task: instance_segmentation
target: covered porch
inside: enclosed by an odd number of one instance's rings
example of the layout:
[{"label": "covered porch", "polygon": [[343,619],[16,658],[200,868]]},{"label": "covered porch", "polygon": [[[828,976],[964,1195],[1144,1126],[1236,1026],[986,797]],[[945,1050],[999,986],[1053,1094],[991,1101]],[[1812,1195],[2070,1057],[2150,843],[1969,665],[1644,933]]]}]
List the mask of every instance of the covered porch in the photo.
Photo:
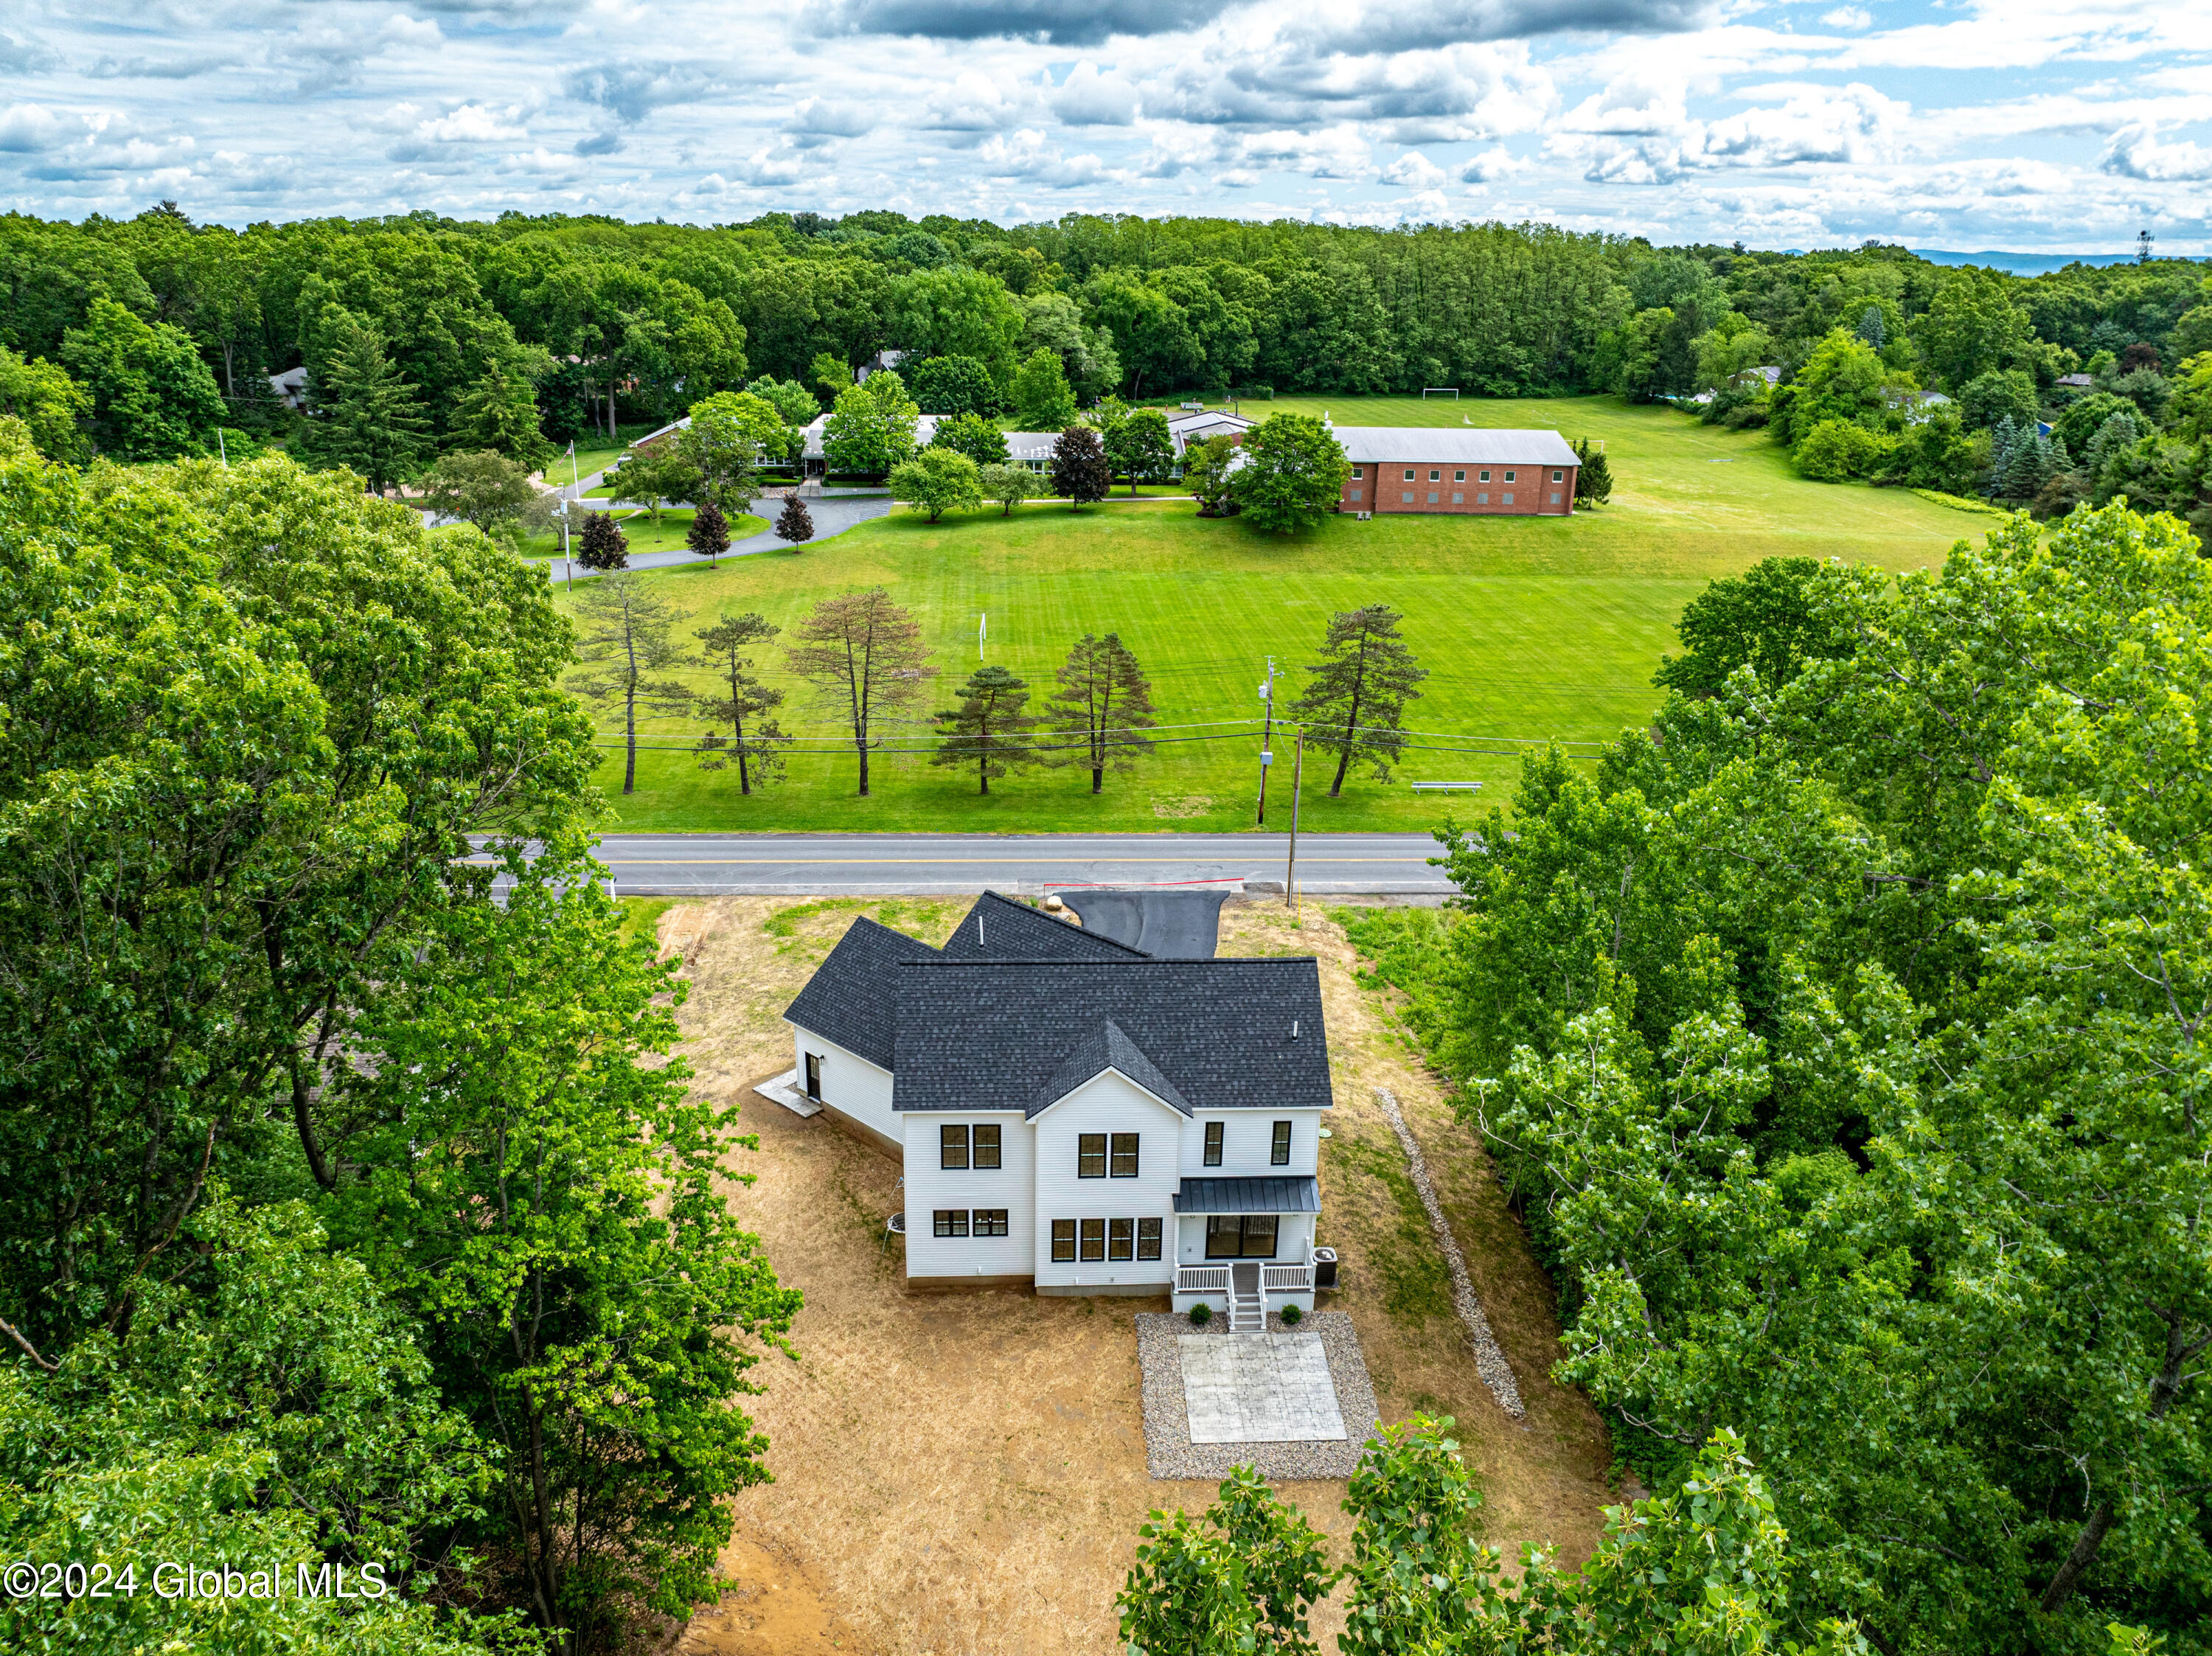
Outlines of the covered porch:
[{"label": "covered porch", "polygon": [[1313,1250],[1319,1206],[1317,1179],[1310,1175],[1184,1178],[1174,1198],[1177,1230],[1176,1269],[1171,1304],[1178,1313],[1206,1302],[1235,1332],[1264,1330],[1268,1313],[1294,1304],[1306,1315],[1314,1309],[1315,1277]]}]

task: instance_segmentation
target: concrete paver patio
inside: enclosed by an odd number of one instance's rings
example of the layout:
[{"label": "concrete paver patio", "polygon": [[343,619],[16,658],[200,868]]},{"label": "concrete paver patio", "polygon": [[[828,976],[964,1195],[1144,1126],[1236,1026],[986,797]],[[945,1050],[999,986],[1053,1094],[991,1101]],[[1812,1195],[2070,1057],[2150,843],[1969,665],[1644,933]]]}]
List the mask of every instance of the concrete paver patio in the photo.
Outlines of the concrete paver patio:
[{"label": "concrete paver patio", "polygon": [[1261,1333],[1232,1338],[1182,1336],[1178,1339],[1190,1438],[1194,1443],[1307,1442],[1345,1440],[1346,1434],[1325,1351],[1317,1333]]}]

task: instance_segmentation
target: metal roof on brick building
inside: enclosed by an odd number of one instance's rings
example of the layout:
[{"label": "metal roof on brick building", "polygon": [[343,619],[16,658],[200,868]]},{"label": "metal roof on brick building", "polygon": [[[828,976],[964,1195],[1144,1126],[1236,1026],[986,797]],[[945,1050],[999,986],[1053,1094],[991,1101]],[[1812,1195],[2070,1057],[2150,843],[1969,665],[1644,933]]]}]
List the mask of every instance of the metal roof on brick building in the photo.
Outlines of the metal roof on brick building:
[{"label": "metal roof on brick building", "polygon": [[1579,457],[1556,430],[1474,428],[1389,428],[1335,426],[1332,432],[1353,464],[1437,464],[1489,465],[1579,466]]}]

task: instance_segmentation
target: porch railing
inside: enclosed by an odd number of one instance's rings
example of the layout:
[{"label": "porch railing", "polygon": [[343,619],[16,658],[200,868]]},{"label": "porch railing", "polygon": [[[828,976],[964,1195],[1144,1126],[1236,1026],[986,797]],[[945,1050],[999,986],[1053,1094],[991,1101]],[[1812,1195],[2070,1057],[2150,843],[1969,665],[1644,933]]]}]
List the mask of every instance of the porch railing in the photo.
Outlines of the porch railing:
[{"label": "porch railing", "polygon": [[1297,1264],[1262,1264],[1261,1287],[1263,1293],[1303,1292],[1312,1289],[1314,1283],[1314,1266],[1310,1263]]},{"label": "porch railing", "polygon": [[1179,1293],[1227,1293],[1230,1287],[1230,1267],[1226,1265],[1178,1265],[1175,1290]]}]

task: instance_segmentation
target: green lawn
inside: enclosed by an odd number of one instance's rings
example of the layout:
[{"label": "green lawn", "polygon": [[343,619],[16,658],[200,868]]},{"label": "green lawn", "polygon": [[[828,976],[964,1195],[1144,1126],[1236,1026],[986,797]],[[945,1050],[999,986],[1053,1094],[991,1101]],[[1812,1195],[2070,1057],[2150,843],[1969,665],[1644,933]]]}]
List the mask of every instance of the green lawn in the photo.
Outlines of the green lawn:
[{"label": "green lawn", "polygon": [[[1772,555],[1835,556],[1899,570],[1940,563],[1953,542],[1989,525],[1904,492],[1805,482],[1762,434],[1725,433],[1674,412],[1601,399],[1508,403],[1334,398],[1250,406],[1327,409],[1339,423],[1536,424],[1606,440],[1617,484],[1611,507],[1567,519],[1338,518],[1295,540],[1258,535],[1238,520],[1200,520],[1188,502],[1128,503],[1072,514],[1060,504],[927,523],[906,511],[805,549],[658,574],[697,624],[751,609],[788,628],[823,595],[881,582],[920,616],[943,674],[892,746],[923,746],[925,716],[977,664],[976,621],[988,612],[991,661],[1014,669],[1042,694],[1075,635],[1117,630],[1149,670],[1163,723],[1191,724],[1254,716],[1267,654],[1277,656],[1287,706],[1332,611],[1382,600],[1406,612],[1405,634],[1431,676],[1406,722],[1442,747],[1477,746],[1491,752],[1411,751],[1388,785],[1354,772],[1340,801],[1327,798],[1328,768],[1309,766],[1303,824],[1316,829],[1428,827],[1443,808],[1407,789],[1411,779],[1485,780],[1484,807],[1510,787],[1521,749],[1551,737],[1594,744],[1641,720],[1656,700],[1649,682],[1682,604],[1711,579]],[[683,751],[641,754],[639,792],[623,800],[615,763],[599,773],[618,826],[656,829],[1224,829],[1250,826],[1257,773],[1257,731],[1231,741],[1168,744],[1094,800],[1085,772],[1044,770],[1006,777],[980,800],[972,776],[928,765],[926,755],[878,755],[872,798],[857,800],[851,752],[794,758],[787,779],[746,799],[729,771],[704,772]],[[769,677],[794,692],[786,728],[834,737],[833,716],[809,704],[769,652]],[[1284,825],[1289,742],[1279,739],[1269,825]],[[676,719],[647,727],[661,743],[687,742],[703,725]]]}]

